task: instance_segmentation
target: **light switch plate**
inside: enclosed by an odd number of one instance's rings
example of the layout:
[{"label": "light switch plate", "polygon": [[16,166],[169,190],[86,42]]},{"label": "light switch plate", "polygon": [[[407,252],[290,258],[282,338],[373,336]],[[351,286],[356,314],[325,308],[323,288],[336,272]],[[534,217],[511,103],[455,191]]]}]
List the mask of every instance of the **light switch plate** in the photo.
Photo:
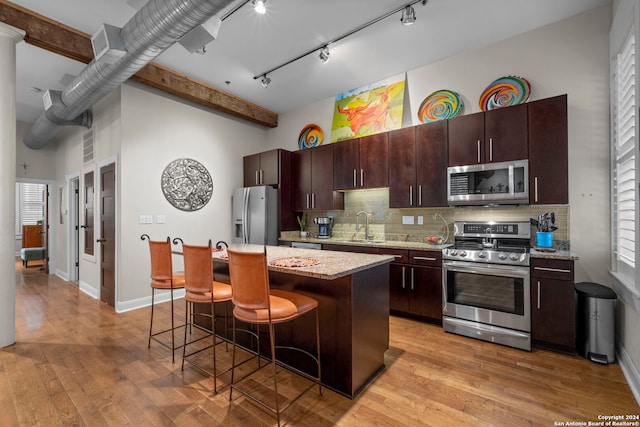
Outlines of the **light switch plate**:
[{"label": "light switch plate", "polygon": [[415,223],[414,220],[414,216],[402,216],[402,224],[405,225],[412,225]]},{"label": "light switch plate", "polygon": [[152,224],[153,222],[153,216],[151,215],[140,215],[139,218],[139,224]]},{"label": "light switch plate", "polygon": [[157,215],[156,218],[156,223],[159,224],[164,224],[166,223],[166,219],[165,215]]}]

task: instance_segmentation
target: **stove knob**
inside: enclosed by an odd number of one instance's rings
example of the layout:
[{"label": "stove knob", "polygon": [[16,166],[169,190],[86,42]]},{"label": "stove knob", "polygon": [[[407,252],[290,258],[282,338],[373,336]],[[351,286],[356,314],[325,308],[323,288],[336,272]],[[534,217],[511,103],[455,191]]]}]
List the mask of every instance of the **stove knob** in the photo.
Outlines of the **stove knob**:
[{"label": "stove knob", "polygon": [[466,251],[461,251],[460,254],[461,257],[466,257],[467,254]]},{"label": "stove knob", "polygon": [[511,253],[509,256],[509,258],[513,261],[517,261],[519,259],[519,255],[516,253]]},{"label": "stove knob", "polygon": [[458,254],[457,250],[453,249],[450,251],[450,255],[452,256],[456,256]]},{"label": "stove knob", "polygon": [[507,258],[507,254],[503,253],[500,253],[498,256],[499,259],[502,260],[506,260]]},{"label": "stove knob", "polygon": [[486,258],[487,254],[484,252],[480,252],[479,254],[478,252],[478,257],[481,258]]}]

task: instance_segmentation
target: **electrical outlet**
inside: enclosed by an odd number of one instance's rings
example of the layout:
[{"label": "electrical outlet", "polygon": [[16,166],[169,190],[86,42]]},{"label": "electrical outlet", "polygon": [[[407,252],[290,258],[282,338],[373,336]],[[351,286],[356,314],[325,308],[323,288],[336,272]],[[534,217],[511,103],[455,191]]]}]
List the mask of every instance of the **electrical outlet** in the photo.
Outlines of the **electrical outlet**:
[{"label": "electrical outlet", "polygon": [[139,218],[139,224],[152,224],[153,222],[153,216],[151,215],[140,215]]},{"label": "electrical outlet", "polygon": [[165,215],[157,215],[156,218],[156,223],[159,224],[164,224],[166,223],[166,219]]},{"label": "electrical outlet", "polygon": [[412,225],[415,223],[414,220],[414,216],[402,216],[402,224],[405,225]]},{"label": "electrical outlet", "polygon": [[418,225],[423,225],[424,223],[424,217],[422,216],[418,216],[417,219]]}]

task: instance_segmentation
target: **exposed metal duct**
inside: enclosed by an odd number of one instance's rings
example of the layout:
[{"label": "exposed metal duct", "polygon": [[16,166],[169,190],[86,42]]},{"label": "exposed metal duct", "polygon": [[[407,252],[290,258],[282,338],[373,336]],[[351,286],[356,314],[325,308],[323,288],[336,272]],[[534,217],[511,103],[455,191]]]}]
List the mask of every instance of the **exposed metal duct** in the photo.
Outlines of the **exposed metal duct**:
[{"label": "exposed metal duct", "polygon": [[37,149],[47,144],[61,125],[79,125],[90,127],[92,122],[90,107],[137,72],[198,25],[202,24],[231,4],[235,0],[151,0],[140,9],[122,29],[119,34],[127,52],[120,60],[113,64],[95,60],[88,64],[82,71],[62,92],[51,97],[51,102],[45,113],[40,116],[25,137],[23,142],[28,148]]}]

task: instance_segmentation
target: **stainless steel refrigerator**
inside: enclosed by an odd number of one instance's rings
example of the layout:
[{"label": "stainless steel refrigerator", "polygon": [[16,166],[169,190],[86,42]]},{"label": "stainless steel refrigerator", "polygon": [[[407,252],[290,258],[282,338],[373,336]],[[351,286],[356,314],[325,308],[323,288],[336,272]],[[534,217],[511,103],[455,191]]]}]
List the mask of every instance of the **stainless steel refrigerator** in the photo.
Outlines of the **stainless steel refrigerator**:
[{"label": "stainless steel refrigerator", "polygon": [[232,196],[232,221],[233,233],[232,243],[244,243],[264,245],[278,245],[278,213],[277,204],[278,193],[276,189],[268,186],[257,186],[255,187],[247,187],[235,189]]}]

